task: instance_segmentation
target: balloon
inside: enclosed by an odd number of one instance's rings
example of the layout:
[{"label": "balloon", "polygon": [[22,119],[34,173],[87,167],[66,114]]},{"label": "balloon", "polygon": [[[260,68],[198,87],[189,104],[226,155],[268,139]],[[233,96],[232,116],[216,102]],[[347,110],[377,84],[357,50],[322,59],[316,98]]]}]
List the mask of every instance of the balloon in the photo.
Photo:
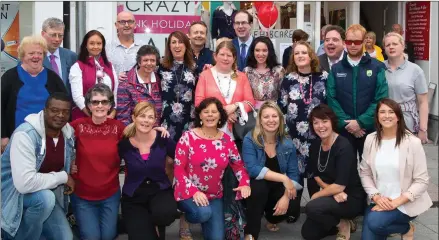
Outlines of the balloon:
[{"label": "balloon", "polygon": [[271,3],[266,3],[261,6],[258,11],[258,18],[260,22],[264,27],[269,28],[275,24],[277,20],[278,16],[278,10],[274,4],[273,2]]},{"label": "balloon", "polygon": [[267,2],[259,1],[253,1],[253,4],[256,10],[259,11],[259,8],[265,4]]}]

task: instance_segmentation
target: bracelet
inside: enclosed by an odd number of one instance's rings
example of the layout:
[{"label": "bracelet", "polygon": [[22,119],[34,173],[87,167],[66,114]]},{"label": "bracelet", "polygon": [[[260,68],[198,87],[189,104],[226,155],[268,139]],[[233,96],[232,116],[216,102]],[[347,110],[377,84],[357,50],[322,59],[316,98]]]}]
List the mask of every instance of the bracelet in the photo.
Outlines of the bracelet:
[{"label": "bracelet", "polygon": [[419,128],[419,131],[426,132],[427,132],[427,129],[424,130],[424,129]]},{"label": "bracelet", "polygon": [[378,196],[382,195],[378,192],[373,194],[370,196],[371,201],[372,200],[373,202],[373,198],[376,196]]}]

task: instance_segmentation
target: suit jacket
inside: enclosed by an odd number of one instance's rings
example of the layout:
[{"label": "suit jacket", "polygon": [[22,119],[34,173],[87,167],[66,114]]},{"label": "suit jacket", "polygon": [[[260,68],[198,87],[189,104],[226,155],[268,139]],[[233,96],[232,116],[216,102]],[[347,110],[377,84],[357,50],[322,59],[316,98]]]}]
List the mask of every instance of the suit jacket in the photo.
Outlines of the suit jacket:
[{"label": "suit jacket", "polygon": [[[429,180],[426,157],[421,141],[417,137],[408,132],[408,136],[404,137],[399,146],[399,158],[400,180],[401,193],[409,199],[409,202],[403,205],[408,215],[411,217],[417,216],[426,211],[432,206],[432,202],[427,192]],[[375,166],[375,159],[378,148],[376,141],[376,132],[367,135],[364,145],[363,158],[360,164],[360,177],[364,188],[369,197],[374,194],[379,192],[376,187],[377,177]]]},{"label": "suit jacket", "polygon": [[330,72],[330,68],[328,58],[326,53],[323,54],[319,56],[318,57],[319,61],[320,69],[321,72],[325,71],[329,73]]},{"label": "suit jacket", "polygon": [[[237,54],[238,69],[239,71],[243,71],[243,69],[247,66],[247,62],[249,51],[247,51],[247,54],[244,61],[241,61],[240,57],[240,49],[239,42],[238,38],[234,38],[232,41],[233,44],[236,50]],[[250,47],[249,45],[248,47]]]},{"label": "suit jacket", "polygon": [[[68,49],[60,47],[59,49],[60,59],[61,65],[62,77],[61,77],[68,91],[69,95],[71,95],[70,83],[69,82],[69,75],[70,69],[72,66],[77,60],[77,54]],[[48,69],[53,70],[49,60],[46,56],[43,61],[43,66]]]}]

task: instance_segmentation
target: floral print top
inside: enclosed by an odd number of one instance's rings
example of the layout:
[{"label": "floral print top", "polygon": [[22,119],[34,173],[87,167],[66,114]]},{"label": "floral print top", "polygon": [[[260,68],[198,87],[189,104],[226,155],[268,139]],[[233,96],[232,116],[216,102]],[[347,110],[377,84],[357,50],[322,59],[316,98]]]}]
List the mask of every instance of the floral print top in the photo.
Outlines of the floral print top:
[{"label": "floral print top", "polygon": [[278,104],[285,115],[287,128],[295,146],[297,151],[298,164],[299,170],[302,176],[304,175],[309,156],[309,149],[311,142],[316,137],[312,133],[308,121],[308,117],[312,109],[321,103],[326,103],[326,89],[325,85],[328,74],[325,70],[324,72],[311,73],[313,74],[290,73],[283,79],[281,86],[281,95],[279,99]]},{"label": "floral print top", "polygon": [[254,68],[248,66],[243,70],[246,74],[249,80],[253,93],[254,99],[259,102],[270,100],[276,101],[278,99],[280,91],[279,89],[284,73],[284,68],[280,65],[275,67],[270,71],[261,74]]},{"label": "floral print top", "polygon": [[[208,199],[218,199],[223,197],[223,189],[222,180],[226,167],[230,165],[239,183],[239,186],[249,186],[249,176],[235,144],[228,135],[223,133],[223,136],[217,140],[210,140],[199,137],[192,129],[184,133],[177,144],[174,163],[174,196],[176,201],[180,201],[192,198],[194,194],[198,191],[205,193]],[[237,199],[241,198],[240,192],[237,192]]]},{"label": "floral print top", "polygon": [[196,79],[195,70],[191,70],[181,62],[174,61],[174,65],[170,70],[160,65],[158,72],[160,76],[161,80],[162,108],[162,112],[161,125],[168,130],[172,139],[177,142],[181,136],[184,130],[190,129],[194,118],[194,94],[196,83]]}]

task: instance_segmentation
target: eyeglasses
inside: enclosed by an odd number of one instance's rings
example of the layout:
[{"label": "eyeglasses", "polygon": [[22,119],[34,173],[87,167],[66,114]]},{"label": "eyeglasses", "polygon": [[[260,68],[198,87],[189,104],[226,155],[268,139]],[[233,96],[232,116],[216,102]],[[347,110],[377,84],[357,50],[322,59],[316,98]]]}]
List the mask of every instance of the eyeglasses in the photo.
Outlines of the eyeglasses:
[{"label": "eyeglasses", "polygon": [[355,45],[362,45],[363,43],[363,41],[361,40],[345,40],[345,44],[350,46],[350,45],[354,44]]},{"label": "eyeglasses", "polygon": [[234,25],[238,26],[242,26],[240,25],[244,26],[250,23],[246,21],[241,21],[243,22],[234,22]]},{"label": "eyeglasses", "polygon": [[50,33],[46,32],[49,36],[49,37],[53,38],[57,38],[62,39],[64,38],[64,34],[58,33]]},{"label": "eyeglasses", "polygon": [[128,25],[131,25],[135,23],[135,21],[133,20],[121,20],[116,22],[118,22],[118,23],[122,25],[126,25],[128,22]]},{"label": "eyeglasses", "polygon": [[107,106],[111,103],[110,102],[109,100],[92,100],[91,103],[93,106],[99,106],[97,105],[102,104],[103,106]]}]

